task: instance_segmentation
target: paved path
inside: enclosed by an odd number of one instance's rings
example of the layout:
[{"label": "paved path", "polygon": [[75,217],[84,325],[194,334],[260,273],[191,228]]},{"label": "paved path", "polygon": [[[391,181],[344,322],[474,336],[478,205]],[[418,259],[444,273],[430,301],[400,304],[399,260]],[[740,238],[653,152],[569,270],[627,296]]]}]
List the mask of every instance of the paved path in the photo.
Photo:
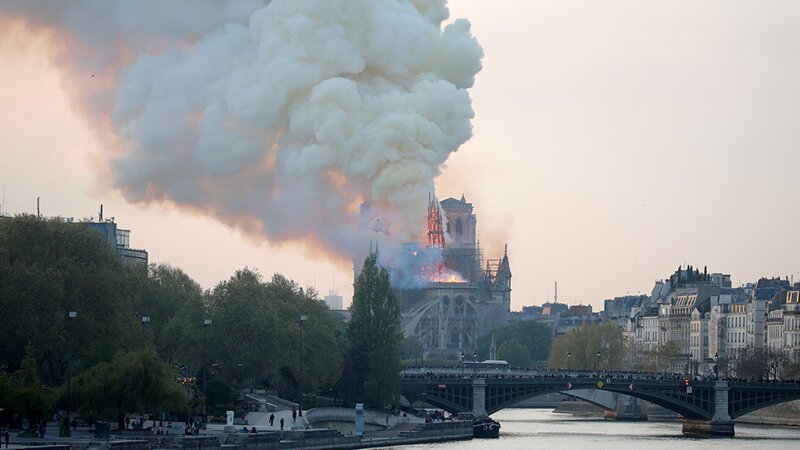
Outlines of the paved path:
[{"label": "paved path", "polygon": [[[272,412],[251,412],[246,415],[247,426],[248,430],[255,426],[257,431],[280,431],[280,419],[284,418],[284,430],[291,430],[294,425],[301,429],[305,428],[307,424],[304,417],[298,416],[293,423],[291,410],[284,410]],[[208,431],[224,431],[224,424],[208,424]],[[273,426],[269,426],[269,417],[271,413],[275,415]],[[235,427],[241,429],[242,425]]]}]

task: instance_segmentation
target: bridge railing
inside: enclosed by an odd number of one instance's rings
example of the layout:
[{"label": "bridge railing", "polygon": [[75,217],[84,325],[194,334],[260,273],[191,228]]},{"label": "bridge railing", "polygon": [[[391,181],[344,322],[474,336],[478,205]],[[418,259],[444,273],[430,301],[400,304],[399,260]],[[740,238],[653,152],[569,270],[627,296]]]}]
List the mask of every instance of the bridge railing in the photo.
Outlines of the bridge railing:
[{"label": "bridge railing", "polygon": [[761,380],[727,379],[706,375],[691,375],[679,373],[669,373],[626,371],[597,371],[527,368],[510,368],[506,369],[488,368],[465,368],[452,366],[450,367],[410,367],[401,371],[401,377],[407,378],[428,377],[440,378],[444,377],[470,379],[477,378],[585,378],[641,380],[670,380],[675,381],[689,379],[693,382],[711,382],[719,380],[727,380],[731,386],[744,386],[785,385],[789,387],[796,387],[800,380]]},{"label": "bridge railing", "polygon": [[610,379],[617,380],[683,381],[688,377],[692,382],[715,381],[715,379],[705,376],[695,376],[691,377],[681,374],[638,372],[612,372],[580,371],[528,369],[480,369],[465,371],[453,368],[430,368],[418,367],[403,370],[400,376],[404,378],[433,378],[440,379],[444,378],[457,379],[492,378],[521,379],[578,379],[582,378],[600,380]]}]

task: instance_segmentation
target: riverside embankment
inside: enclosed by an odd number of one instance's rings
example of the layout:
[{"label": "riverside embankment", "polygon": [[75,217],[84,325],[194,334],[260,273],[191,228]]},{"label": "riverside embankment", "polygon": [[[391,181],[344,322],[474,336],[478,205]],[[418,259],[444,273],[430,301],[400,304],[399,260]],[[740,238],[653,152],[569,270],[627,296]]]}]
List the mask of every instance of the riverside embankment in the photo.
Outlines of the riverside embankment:
[{"label": "riverside embankment", "polygon": [[[84,428],[75,431],[70,439],[57,437],[57,425],[50,426],[45,438],[24,438],[13,432],[9,449],[35,448],[39,450],[142,450],[163,449],[186,450],[261,450],[284,449],[350,449],[434,443],[472,439],[472,424],[468,421],[455,421],[426,423],[410,418],[405,418],[378,413],[367,413],[369,425],[363,436],[356,436],[352,431],[351,417],[347,410],[332,409],[318,411],[308,410],[295,422],[288,411],[278,411],[274,413],[276,418],[273,425],[262,423],[266,419],[258,414],[248,415],[248,426],[251,431],[255,426],[256,432],[243,432],[242,425],[238,426],[238,432],[224,432],[224,425],[212,424],[199,435],[185,436],[180,432],[184,426],[175,423],[166,431],[171,434],[156,434],[151,431],[113,430],[109,439],[96,439],[92,432]],[[351,431],[342,431],[332,427],[315,427],[316,422],[349,426]],[[297,428],[280,430],[280,418],[284,418],[285,428]]]}]

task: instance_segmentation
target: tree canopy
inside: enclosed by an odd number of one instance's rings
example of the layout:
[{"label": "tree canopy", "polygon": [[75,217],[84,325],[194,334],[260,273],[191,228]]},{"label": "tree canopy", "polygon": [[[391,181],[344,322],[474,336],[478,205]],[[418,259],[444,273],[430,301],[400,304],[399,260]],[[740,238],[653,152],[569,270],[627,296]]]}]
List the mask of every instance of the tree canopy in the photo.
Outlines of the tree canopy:
[{"label": "tree canopy", "polygon": [[364,402],[368,407],[381,408],[397,399],[400,390],[399,381],[401,348],[403,337],[401,330],[401,311],[399,303],[391,286],[389,274],[385,268],[379,267],[376,255],[370,255],[366,259],[355,284],[354,297],[350,310],[351,318],[348,327],[348,350],[343,380],[347,380],[350,385],[349,391],[354,400]]},{"label": "tree canopy", "polygon": [[25,356],[22,361],[21,368],[9,378],[4,375],[0,376],[0,403],[10,410],[20,413],[22,417],[31,420],[38,420],[46,417],[52,406],[54,399],[54,394],[52,390],[40,383],[38,369],[34,355],[33,345],[29,344],[26,348]]},{"label": "tree canopy", "polygon": [[295,396],[299,395],[300,343],[300,315],[306,316],[302,331],[304,335],[303,358],[303,392],[314,392],[324,387],[334,386],[338,380],[343,346],[338,336],[338,321],[311,289],[304,291],[295,283],[278,274],[265,284],[259,274],[249,269],[239,270],[227,281],[220,283],[207,296],[208,316],[213,322],[209,328],[206,345],[212,362],[219,364],[225,378],[229,381],[244,372],[249,374],[250,381]]},{"label": "tree canopy", "polygon": [[624,361],[626,353],[625,341],[621,330],[611,322],[606,322],[601,324],[585,324],[557,337],[553,344],[549,362],[550,368],[568,368],[584,370],[610,370],[625,369]]},{"label": "tree canopy", "polygon": [[[535,362],[546,361],[550,353],[550,348],[552,344],[552,329],[547,325],[542,323],[531,321],[519,321],[505,327],[496,329],[491,333],[481,337],[478,341],[478,353],[481,358],[486,359],[489,357],[489,350],[492,334],[493,332],[498,352],[498,357],[500,357],[499,350],[506,342],[512,339],[516,340],[528,353],[528,364],[524,364],[525,367]],[[510,361],[511,365],[516,365]]]},{"label": "tree canopy", "polygon": [[124,428],[124,417],[126,412],[163,411],[182,411],[186,403],[186,395],[176,382],[173,370],[166,364],[160,361],[154,351],[148,350],[142,352],[120,353],[110,362],[100,363],[86,370],[76,377],[73,383],[73,398],[79,412],[85,417],[117,417],[119,428]]},{"label": "tree canopy", "polygon": [[[0,308],[3,312],[4,320],[0,321],[0,340],[3,344],[0,363],[13,371],[19,368],[28,342],[38,351],[37,358],[41,363],[43,380],[47,383],[59,383],[64,381],[67,359],[80,360],[87,366],[96,362],[110,359],[116,350],[134,342],[136,320],[131,314],[138,276],[122,263],[114,251],[97,232],[79,224],[67,223],[54,219],[45,220],[32,216],[20,216],[13,219],[0,220]],[[69,311],[79,312],[75,320],[67,320]]]},{"label": "tree canopy", "polygon": [[527,367],[531,366],[531,359],[529,350],[514,338],[512,338],[503,343],[497,351],[497,355],[499,359],[507,361],[512,367]]}]

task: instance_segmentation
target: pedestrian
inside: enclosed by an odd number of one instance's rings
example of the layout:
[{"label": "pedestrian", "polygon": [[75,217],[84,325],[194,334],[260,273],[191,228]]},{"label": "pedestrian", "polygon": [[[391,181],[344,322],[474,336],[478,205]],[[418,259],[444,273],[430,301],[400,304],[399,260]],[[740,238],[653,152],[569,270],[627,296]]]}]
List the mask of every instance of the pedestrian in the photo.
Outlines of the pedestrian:
[{"label": "pedestrian", "polygon": [[297,412],[294,406],[292,409],[292,413],[293,423],[296,422]]},{"label": "pedestrian", "polygon": [[283,430],[284,430],[284,418],[281,418],[280,421],[280,429]]},{"label": "pedestrian", "polygon": [[72,420],[72,426],[73,430],[76,430],[77,428],[77,421],[74,417]]},{"label": "pedestrian", "polygon": [[9,444],[10,435],[7,428],[4,434],[4,438],[6,447],[8,450]]},{"label": "pedestrian", "polygon": [[269,421],[270,427],[273,427],[274,423],[274,417],[275,419],[274,413],[271,413],[270,418],[269,416]]},{"label": "pedestrian", "polygon": [[126,415],[125,418],[125,429],[129,429],[130,428],[130,424],[131,420],[129,415]]}]

